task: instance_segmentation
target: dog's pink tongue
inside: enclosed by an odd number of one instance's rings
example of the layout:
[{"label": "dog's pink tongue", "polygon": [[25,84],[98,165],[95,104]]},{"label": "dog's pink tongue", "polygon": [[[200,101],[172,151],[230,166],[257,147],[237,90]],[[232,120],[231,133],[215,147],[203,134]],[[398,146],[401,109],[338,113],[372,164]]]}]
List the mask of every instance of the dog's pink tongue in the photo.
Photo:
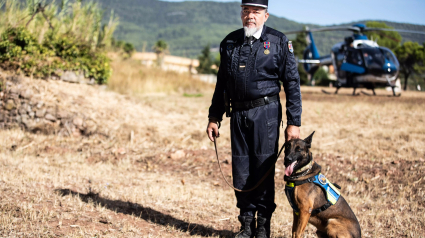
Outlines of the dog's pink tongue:
[{"label": "dog's pink tongue", "polygon": [[292,172],[293,174],[293,169],[297,162],[295,162],[291,164],[287,167],[286,167],[285,171],[285,175],[287,176],[291,176]]}]

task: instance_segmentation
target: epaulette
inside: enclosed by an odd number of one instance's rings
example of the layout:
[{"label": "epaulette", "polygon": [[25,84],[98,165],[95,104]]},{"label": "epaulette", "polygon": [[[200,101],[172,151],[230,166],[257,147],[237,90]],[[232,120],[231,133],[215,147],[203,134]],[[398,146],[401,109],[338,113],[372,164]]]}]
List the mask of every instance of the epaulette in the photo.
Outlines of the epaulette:
[{"label": "epaulette", "polygon": [[[228,41],[232,41],[235,42],[241,38],[241,35],[245,34],[244,33],[244,32],[243,28],[236,30],[230,33],[225,37],[221,43],[222,44],[228,43]],[[243,40],[243,37],[242,38]]]}]

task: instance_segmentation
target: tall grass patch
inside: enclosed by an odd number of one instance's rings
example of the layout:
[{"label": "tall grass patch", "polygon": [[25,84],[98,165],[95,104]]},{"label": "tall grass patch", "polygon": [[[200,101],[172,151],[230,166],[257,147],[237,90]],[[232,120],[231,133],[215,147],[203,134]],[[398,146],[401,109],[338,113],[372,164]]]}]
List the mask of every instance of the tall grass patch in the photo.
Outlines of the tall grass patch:
[{"label": "tall grass patch", "polygon": [[106,51],[111,44],[113,33],[119,21],[112,14],[108,24],[102,24],[103,11],[96,2],[69,1],[65,0],[59,2],[28,0],[24,3],[16,0],[0,0],[0,67],[16,70],[27,75],[41,78],[53,75],[60,76],[63,71],[80,71],[88,78],[93,78],[99,83],[105,83],[112,73],[109,59],[106,55]]},{"label": "tall grass patch", "polygon": [[125,60],[117,59],[112,62],[113,75],[108,83],[109,88],[120,93],[133,95],[138,94],[161,93],[172,94],[176,93],[190,95],[199,95],[204,92],[211,91],[215,86],[207,83],[206,83],[194,78],[188,73],[179,73],[171,71],[164,71],[158,67],[144,67],[139,61],[131,60]]}]

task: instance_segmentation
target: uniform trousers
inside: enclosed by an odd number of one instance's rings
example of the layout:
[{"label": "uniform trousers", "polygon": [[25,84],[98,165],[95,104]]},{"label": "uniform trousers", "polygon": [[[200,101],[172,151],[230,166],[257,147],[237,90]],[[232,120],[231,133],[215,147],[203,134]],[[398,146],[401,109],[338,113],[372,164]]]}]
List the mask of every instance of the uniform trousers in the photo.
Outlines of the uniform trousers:
[{"label": "uniform trousers", "polygon": [[[278,151],[280,123],[282,116],[282,112],[280,100],[265,105],[247,110],[233,110],[231,117],[231,137],[233,183],[236,188],[244,190],[252,188],[267,172],[274,165]],[[235,192],[237,202],[237,206],[240,210],[240,215],[245,216],[255,216],[255,212],[259,216],[270,218],[276,207],[275,198],[274,169],[257,189],[247,193]]]}]

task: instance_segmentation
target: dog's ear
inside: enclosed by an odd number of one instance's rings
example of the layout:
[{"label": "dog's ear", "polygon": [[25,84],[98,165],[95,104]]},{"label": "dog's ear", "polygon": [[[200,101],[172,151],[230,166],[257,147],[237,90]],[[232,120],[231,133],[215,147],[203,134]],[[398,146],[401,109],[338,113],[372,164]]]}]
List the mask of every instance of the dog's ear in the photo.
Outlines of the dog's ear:
[{"label": "dog's ear", "polygon": [[313,133],[306,138],[304,139],[304,143],[305,141],[310,147],[311,145],[313,136],[315,132],[314,130]]}]

